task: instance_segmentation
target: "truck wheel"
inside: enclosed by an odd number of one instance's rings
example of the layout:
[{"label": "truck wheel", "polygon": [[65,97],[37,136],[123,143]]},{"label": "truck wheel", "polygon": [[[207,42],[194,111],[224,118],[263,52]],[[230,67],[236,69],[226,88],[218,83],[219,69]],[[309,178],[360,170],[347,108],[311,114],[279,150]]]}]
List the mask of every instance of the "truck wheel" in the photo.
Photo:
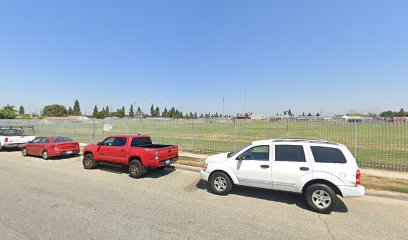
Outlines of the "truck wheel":
[{"label": "truck wheel", "polygon": [[220,172],[215,172],[217,173],[212,174],[209,180],[210,188],[211,192],[218,195],[227,195],[231,192],[233,185],[231,180],[229,176],[224,173]]},{"label": "truck wheel", "polygon": [[27,156],[27,151],[24,147],[21,151],[22,152],[22,156],[25,157]]},{"label": "truck wheel", "polygon": [[135,178],[140,178],[144,175],[145,171],[145,170],[142,164],[139,160],[134,160],[130,162],[129,167],[129,171],[130,177]]},{"label": "truck wheel", "polygon": [[45,160],[49,159],[49,156],[47,151],[45,149],[42,154],[42,158]]},{"label": "truck wheel", "polygon": [[314,184],[306,188],[305,195],[305,200],[308,206],[314,211],[320,213],[327,214],[331,213],[334,209],[338,200],[337,196],[333,189],[328,186],[324,184]]},{"label": "truck wheel", "polygon": [[98,164],[94,159],[92,154],[86,154],[83,159],[83,165],[84,169],[93,169],[97,167],[98,165]]}]

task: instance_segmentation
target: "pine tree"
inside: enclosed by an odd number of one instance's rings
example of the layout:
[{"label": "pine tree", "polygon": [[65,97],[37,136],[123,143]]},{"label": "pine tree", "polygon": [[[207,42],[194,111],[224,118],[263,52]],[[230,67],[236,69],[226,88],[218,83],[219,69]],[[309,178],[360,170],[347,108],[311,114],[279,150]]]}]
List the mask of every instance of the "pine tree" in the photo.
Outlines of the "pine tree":
[{"label": "pine tree", "polygon": [[67,112],[68,116],[70,116],[74,115],[73,109],[70,107],[69,107]]},{"label": "pine tree", "polygon": [[98,111],[97,105],[96,104],[93,111],[93,115],[92,115],[95,119],[97,117],[99,112]]},{"label": "pine tree", "polygon": [[25,113],[25,110],[23,106],[20,106],[19,110],[19,114],[22,115],[26,114]]},{"label": "pine tree", "polygon": [[81,116],[82,114],[80,109],[80,105],[78,99],[76,99],[74,104],[73,111],[72,115],[77,116]]},{"label": "pine tree", "polygon": [[168,112],[166,106],[163,112],[162,111],[162,116],[163,118],[167,118],[167,116]]},{"label": "pine tree", "polygon": [[160,117],[160,110],[158,106],[156,106],[155,112],[155,116],[158,117]]},{"label": "pine tree", "polygon": [[150,110],[150,113],[151,117],[155,117],[156,113],[153,105],[152,103]]},{"label": "pine tree", "polygon": [[289,108],[288,113],[289,116],[293,116],[291,109],[290,110]]},{"label": "pine tree", "polygon": [[110,115],[110,111],[109,106],[106,106],[104,113],[105,111],[105,117],[109,117]]},{"label": "pine tree", "polygon": [[130,106],[129,112],[129,116],[131,117],[134,117],[135,116],[133,104]]}]

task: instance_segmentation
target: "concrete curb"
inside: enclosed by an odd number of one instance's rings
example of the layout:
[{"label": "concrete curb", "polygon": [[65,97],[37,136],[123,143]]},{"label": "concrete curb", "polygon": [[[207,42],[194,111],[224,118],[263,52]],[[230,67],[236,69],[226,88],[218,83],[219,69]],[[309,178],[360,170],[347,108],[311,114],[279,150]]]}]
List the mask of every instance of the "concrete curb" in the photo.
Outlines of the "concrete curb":
[{"label": "concrete curb", "polygon": [[[392,199],[400,200],[404,201],[408,201],[408,194],[395,192],[383,191],[368,189],[367,188],[366,195],[367,196],[374,197],[378,197]],[[195,172],[199,172],[203,169],[199,167],[194,167],[185,165],[177,164],[172,164],[178,169],[180,169]]]}]

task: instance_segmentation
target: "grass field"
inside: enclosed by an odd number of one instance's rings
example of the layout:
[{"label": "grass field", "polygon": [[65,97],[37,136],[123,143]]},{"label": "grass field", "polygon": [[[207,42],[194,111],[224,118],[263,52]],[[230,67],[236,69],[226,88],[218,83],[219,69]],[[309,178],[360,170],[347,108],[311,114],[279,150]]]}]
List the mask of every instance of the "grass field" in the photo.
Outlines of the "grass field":
[{"label": "grass field", "polygon": [[[17,125],[35,125],[36,135],[64,135],[73,137],[82,142],[94,142],[102,140],[104,137],[115,134],[135,134],[139,133],[150,135],[155,142],[174,144],[178,144],[181,150],[190,152],[210,154],[234,150],[241,147],[254,140],[278,138],[296,138],[319,139],[337,142],[345,144],[356,157],[360,165],[377,168],[408,171],[408,136],[407,132],[408,124],[377,123],[357,124],[342,122],[315,121],[311,122],[293,121],[235,121],[194,120],[157,120],[121,119],[117,120],[71,122],[65,121],[48,121],[44,120],[11,122],[0,121],[0,125],[12,124]],[[112,125],[112,130],[108,131],[103,130],[104,123]]]}]

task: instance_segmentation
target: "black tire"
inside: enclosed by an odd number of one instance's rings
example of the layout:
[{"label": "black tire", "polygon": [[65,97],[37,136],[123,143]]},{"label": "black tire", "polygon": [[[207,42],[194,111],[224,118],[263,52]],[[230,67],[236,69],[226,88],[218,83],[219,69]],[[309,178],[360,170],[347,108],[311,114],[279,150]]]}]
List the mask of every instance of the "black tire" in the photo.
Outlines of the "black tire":
[{"label": "black tire", "polygon": [[84,169],[93,169],[97,167],[98,165],[98,164],[94,159],[93,155],[91,154],[86,154],[85,156],[84,154],[83,161],[83,165]]},{"label": "black tire", "polygon": [[217,172],[213,174],[212,174],[209,180],[209,184],[211,192],[218,195],[228,195],[231,191],[233,187],[233,185],[232,181],[228,175],[222,172]]},{"label": "black tire", "polygon": [[144,175],[145,171],[145,169],[143,165],[140,161],[140,160],[135,159],[137,160],[132,160],[129,165],[129,173],[130,177],[135,178],[140,178]]},{"label": "black tire", "polygon": [[338,201],[338,198],[336,194],[332,188],[324,184],[314,184],[309,186],[308,186],[305,191],[304,197],[307,204],[313,211],[324,214],[328,214],[332,212],[336,206]]},{"label": "black tire", "polygon": [[4,151],[3,150],[2,146],[0,146],[0,152]]},{"label": "black tire", "polygon": [[23,157],[24,157],[28,156],[27,151],[25,148],[22,148],[21,151]]},{"label": "black tire", "polygon": [[48,152],[45,150],[42,152],[42,157],[44,160],[48,160],[49,158]]}]

